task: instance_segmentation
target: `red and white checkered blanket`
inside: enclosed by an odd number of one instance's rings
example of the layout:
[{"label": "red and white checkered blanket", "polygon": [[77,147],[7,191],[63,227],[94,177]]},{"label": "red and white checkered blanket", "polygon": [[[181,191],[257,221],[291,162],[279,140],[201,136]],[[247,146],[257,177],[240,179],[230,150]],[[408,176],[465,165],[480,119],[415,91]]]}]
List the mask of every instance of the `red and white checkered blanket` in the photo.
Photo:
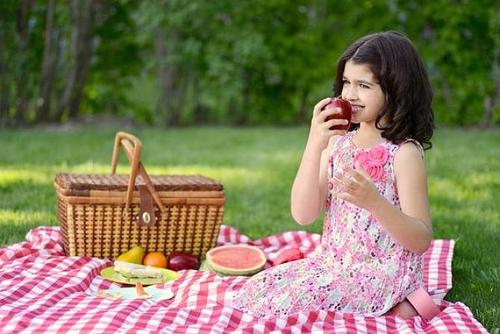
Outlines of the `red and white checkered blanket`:
[{"label": "red and white checkered blanket", "polygon": [[[258,319],[234,309],[225,301],[228,292],[241,286],[247,278],[239,277],[220,277],[212,273],[192,270],[180,272],[180,278],[167,284],[176,295],[173,299],[156,302],[151,300],[115,300],[93,296],[98,289],[106,289],[119,286],[106,280],[99,275],[101,269],[110,265],[110,261],[87,257],[68,257],[64,255],[59,230],[55,227],[38,227],[27,233],[27,241],[0,248],[0,333],[41,332],[58,333],[81,332],[112,333],[225,333],[229,332],[254,333],[274,332],[287,333],[311,332],[360,333],[458,333],[486,333],[485,329],[473,316],[469,308],[461,303],[452,303],[441,300],[452,287],[451,268],[454,240],[435,240],[425,256],[425,285],[435,301],[440,305],[441,313],[431,321],[427,322],[418,317],[406,321],[393,317],[366,317],[329,311],[317,311],[305,312],[282,318]],[[231,227],[223,226],[217,244],[242,243],[251,244],[261,248],[272,261],[277,251],[290,246],[299,246],[307,255],[320,245],[320,235],[303,232],[289,232],[253,241]]]}]

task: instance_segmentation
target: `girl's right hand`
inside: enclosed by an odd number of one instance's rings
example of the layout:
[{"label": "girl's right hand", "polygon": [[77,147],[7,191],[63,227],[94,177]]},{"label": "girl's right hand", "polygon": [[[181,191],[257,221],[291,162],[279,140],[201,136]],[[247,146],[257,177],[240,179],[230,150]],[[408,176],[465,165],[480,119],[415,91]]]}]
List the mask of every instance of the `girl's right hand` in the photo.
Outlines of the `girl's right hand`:
[{"label": "girl's right hand", "polygon": [[309,137],[308,141],[313,145],[319,148],[324,149],[328,144],[329,140],[332,136],[345,134],[346,130],[331,130],[329,129],[335,125],[344,125],[348,124],[348,121],[344,119],[332,119],[325,121],[327,117],[340,112],[340,108],[329,108],[325,110],[321,109],[330,102],[333,98],[325,98],[316,104],[313,110],[313,116],[311,122]]}]

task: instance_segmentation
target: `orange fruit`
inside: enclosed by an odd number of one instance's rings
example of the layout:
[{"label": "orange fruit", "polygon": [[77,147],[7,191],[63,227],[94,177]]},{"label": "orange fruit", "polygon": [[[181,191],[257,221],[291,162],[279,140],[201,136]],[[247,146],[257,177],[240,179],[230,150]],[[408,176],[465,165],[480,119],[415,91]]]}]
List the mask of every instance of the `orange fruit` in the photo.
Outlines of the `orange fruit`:
[{"label": "orange fruit", "polygon": [[167,266],[167,259],[165,255],[163,253],[159,252],[150,252],[144,257],[143,262],[144,265],[149,266],[162,268],[166,268]]}]

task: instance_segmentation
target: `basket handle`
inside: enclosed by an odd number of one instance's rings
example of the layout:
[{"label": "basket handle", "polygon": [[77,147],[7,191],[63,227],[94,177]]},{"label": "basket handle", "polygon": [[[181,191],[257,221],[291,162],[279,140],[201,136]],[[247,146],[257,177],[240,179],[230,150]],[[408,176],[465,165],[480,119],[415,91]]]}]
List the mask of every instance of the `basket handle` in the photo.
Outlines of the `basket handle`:
[{"label": "basket handle", "polygon": [[120,131],[115,135],[115,141],[113,150],[111,167],[112,167],[111,173],[113,176],[116,172],[116,168],[118,163],[119,151],[120,147],[123,147],[131,167],[126,197],[126,211],[129,208],[132,200],[135,182],[137,175],[141,175],[145,183],[148,190],[151,194],[155,202],[163,213],[165,209],[160,198],[154,187],[150,178],[143,165],[140,161],[140,156],[142,148],[142,143],[138,138],[131,134]]}]

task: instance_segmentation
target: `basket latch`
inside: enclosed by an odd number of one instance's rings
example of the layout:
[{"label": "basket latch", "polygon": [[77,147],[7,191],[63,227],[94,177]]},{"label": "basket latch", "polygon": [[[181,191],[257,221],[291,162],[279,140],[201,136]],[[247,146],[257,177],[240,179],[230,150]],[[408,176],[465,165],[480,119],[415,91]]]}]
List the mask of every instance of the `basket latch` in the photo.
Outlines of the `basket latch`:
[{"label": "basket latch", "polygon": [[156,219],[154,207],[153,198],[151,194],[146,185],[140,184],[142,185],[138,185],[139,192],[140,198],[140,211],[138,223],[141,225],[150,226],[154,226],[156,222]]}]

